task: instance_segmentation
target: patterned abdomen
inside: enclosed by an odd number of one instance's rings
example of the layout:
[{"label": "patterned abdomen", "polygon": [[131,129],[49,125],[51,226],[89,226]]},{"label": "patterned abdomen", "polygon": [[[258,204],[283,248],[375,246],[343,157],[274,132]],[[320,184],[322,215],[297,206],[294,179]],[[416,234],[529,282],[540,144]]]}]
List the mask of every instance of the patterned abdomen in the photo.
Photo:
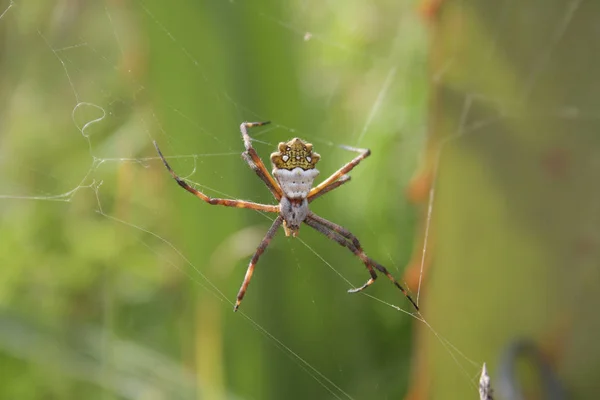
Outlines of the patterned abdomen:
[{"label": "patterned abdomen", "polygon": [[318,176],[319,172],[316,168],[305,170],[299,167],[297,167],[291,170],[283,169],[274,169],[273,174],[281,187],[286,197],[293,199],[305,199],[313,186],[314,179]]}]

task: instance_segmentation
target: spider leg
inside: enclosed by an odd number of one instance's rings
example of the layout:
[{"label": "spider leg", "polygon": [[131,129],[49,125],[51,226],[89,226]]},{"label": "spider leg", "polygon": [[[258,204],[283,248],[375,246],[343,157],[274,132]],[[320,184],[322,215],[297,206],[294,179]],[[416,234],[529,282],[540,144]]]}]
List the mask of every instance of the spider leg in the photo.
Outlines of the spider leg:
[{"label": "spider leg", "polygon": [[[265,183],[277,200],[281,199],[283,193],[279,185],[268,171],[262,160],[252,146],[251,142],[251,138],[248,133],[248,128],[265,125],[270,123],[270,121],[263,122],[243,122],[240,126],[240,131],[242,135],[246,151],[242,153],[244,158],[250,166]],[[250,164],[247,156],[249,156],[254,165]]]},{"label": "spider leg", "polygon": [[360,256],[360,251],[356,246],[341,235],[328,227],[322,224],[313,218],[309,217],[303,221],[311,227],[326,236],[330,239],[336,242],[342,246],[347,248],[351,251],[363,261],[365,265],[371,276],[371,278],[362,286],[358,289],[349,289],[348,291],[352,293],[360,291],[369,286],[378,278],[373,268],[370,263],[364,262]]},{"label": "spider leg", "polygon": [[332,230],[340,235],[345,238],[351,241],[356,248],[362,250],[361,244],[357,238],[350,231],[343,227],[324,218],[319,216],[313,212],[309,212],[309,218],[310,218]]},{"label": "spider leg", "polygon": [[262,170],[256,165],[247,152],[242,152],[242,158],[246,161],[249,166],[265,184],[269,190],[278,201],[280,200],[281,196],[277,190],[273,185],[263,170]]},{"label": "spider leg", "polygon": [[365,289],[373,283],[378,278],[373,268],[386,275],[399,290],[404,294],[418,312],[419,310],[417,305],[405,290],[387,270],[385,267],[367,256],[356,237],[347,230],[336,224],[315,215],[312,212],[304,221],[305,223],[326,236],[330,239],[347,248],[351,251],[363,262],[372,277],[364,284],[358,288],[347,290],[351,293],[356,293]]},{"label": "spider leg", "polygon": [[339,187],[350,180],[352,176],[346,175],[342,175],[339,179],[323,189],[312,197],[308,199],[309,203],[320,197],[325,194]]},{"label": "spider leg", "polygon": [[278,216],[274,221],[270,228],[261,242],[257,248],[255,253],[251,259],[244,279],[237,296],[236,302],[234,307],[234,311],[237,311],[245,294],[253,274],[255,266],[259,258],[265,250],[281,225],[283,221],[283,216]]},{"label": "spider leg", "polygon": [[220,205],[239,208],[246,208],[261,211],[279,213],[279,205],[266,205],[247,201],[216,198],[211,198],[200,191],[193,188],[173,171],[161,152],[156,142],[154,142],[155,147],[163,163],[175,181],[183,188],[202,200],[212,205]]},{"label": "spider leg", "polygon": [[308,197],[309,201],[313,197],[333,183],[349,172],[360,163],[363,159],[367,158],[370,154],[370,149],[361,149],[345,146],[346,149],[353,151],[359,152],[360,154],[337,171],[331,175],[331,176],[315,187],[310,190]]}]

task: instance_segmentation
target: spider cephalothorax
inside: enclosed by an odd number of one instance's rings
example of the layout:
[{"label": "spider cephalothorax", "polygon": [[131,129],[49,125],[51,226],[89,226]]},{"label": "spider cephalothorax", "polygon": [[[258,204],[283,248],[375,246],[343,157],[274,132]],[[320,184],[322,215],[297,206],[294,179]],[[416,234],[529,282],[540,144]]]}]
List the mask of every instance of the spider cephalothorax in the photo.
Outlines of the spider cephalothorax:
[{"label": "spider cephalothorax", "polygon": [[316,164],[320,158],[319,154],[312,152],[313,145],[305,142],[298,138],[295,138],[286,143],[280,142],[278,148],[279,151],[271,154],[271,160],[275,169],[281,169],[292,170],[298,167],[304,170],[314,169]]},{"label": "spider cephalothorax", "polygon": [[251,209],[279,214],[259,245],[249,264],[245,277],[237,296],[234,311],[238,309],[250,282],[256,263],[282,224],[287,236],[297,236],[300,225],[304,223],[353,252],[365,265],[371,277],[362,287],[347,290],[352,293],[359,292],[373,283],[377,277],[375,269],[387,276],[403,293],[418,311],[416,304],[384,266],[369,258],[365,253],[356,237],[346,229],[313,213],[309,209],[308,204],[317,198],[339,187],[351,179],[347,174],[364,159],[370,155],[370,150],[345,147],[361,154],[343,166],[320,184],[313,188],[313,183],[319,172],[315,167],[320,158],[318,154],[312,151],[312,145],[296,138],[286,143],[280,143],[277,151],[270,156],[273,166],[273,177],[269,174],[263,162],[252,146],[250,137],[247,132],[248,128],[267,124],[269,122],[243,122],[240,127],[246,150],[242,154],[243,158],[265,184],[279,203],[275,205],[260,204],[241,200],[210,198],[200,191],[192,187],[172,170],[155,142],[156,149],[166,168],[181,187],[209,204]]}]

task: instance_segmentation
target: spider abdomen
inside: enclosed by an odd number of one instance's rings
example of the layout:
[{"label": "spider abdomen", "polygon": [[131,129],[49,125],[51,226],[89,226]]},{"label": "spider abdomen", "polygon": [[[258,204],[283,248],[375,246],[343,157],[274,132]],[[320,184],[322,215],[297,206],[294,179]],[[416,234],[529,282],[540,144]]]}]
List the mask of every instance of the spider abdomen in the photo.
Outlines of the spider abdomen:
[{"label": "spider abdomen", "polygon": [[277,168],[272,171],[286,197],[290,199],[305,199],[308,195],[313,185],[314,179],[318,176],[319,172],[316,168],[305,170],[299,167],[297,167],[291,170]]},{"label": "spider abdomen", "polygon": [[306,199],[290,199],[284,196],[280,202],[280,214],[284,220],[284,229],[287,236],[297,236],[301,224],[307,217],[309,213],[308,202]]}]

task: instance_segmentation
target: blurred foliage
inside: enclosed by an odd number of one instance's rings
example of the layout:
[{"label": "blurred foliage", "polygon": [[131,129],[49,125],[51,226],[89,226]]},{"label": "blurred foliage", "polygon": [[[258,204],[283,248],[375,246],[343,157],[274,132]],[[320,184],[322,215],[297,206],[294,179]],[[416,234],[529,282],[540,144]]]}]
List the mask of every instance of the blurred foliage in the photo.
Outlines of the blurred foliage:
[{"label": "blurred foliage", "polygon": [[[256,131],[256,148],[265,160],[278,143],[296,135],[313,142],[322,157],[319,167],[325,177],[354,156],[336,145],[345,144],[371,148],[373,155],[352,173],[353,182],[314,203],[314,211],[350,229],[360,238],[367,252],[399,277],[412,249],[415,216],[403,193],[418,160],[422,143],[427,92],[424,30],[411,2],[322,2],[124,1],[86,2],[75,0],[32,2],[14,0],[0,6],[0,33],[2,40],[0,88],[0,265],[0,398],[25,399],[319,398],[344,397],[327,379],[355,398],[398,398],[408,389],[411,317],[364,296],[347,296],[348,282],[359,286],[368,276],[362,263],[336,244],[304,228],[300,237],[310,246],[279,233],[260,262],[239,314],[230,310],[250,256],[270,224],[264,216],[250,211],[207,206],[178,188],[157,159],[151,142],[156,139],[176,170],[212,195],[270,202],[269,193],[238,156],[243,148],[237,128],[242,120],[273,120],[273,126]],[[368,293],[409,310],[406,300],[383,278]]]},{"label": "blurred foliage", "polygon": [[[485,360],[497,398],[591,398],[599,389],[595,375],[600,359],[597,343],[598,268],[598,151],[597,5],[591,1],[563,0],[524,2],[422,1],[419,16],[413,1],[253,2],[203,0],[178,2],[57,0],[42,2],[16,0],[0,2],[0,129],[0,399],[365,398],[476,399],[476,375]],[[362,264],[345,249],[304,227],[298,240],[279,233],[260,261],[239,313],[231,308],[250,257],[271,223],[267,216],[247,210],[212,207],[185,193],[174,183],[157,158],[151,141],[156,140],[176,171],[210,195],[273,202],[268,191],[239,157],[243,148],[237,126],[244,120],[272,120],[272,125],[252,131],[255,147],[266,161],[278,142],[298,136],[312,142],[322,157],[318,167],[324,178],[354,156],[339,145],[369,147],[373,155],[352,172],[352,182],[314,203],[313,211],[354,231],[371,257],[382,262],[398,277],[409,264],[405,279],[414,293],[420,285],[424,324],[393,308],[411,309],[405,298],[382,278],[365,295],[347,296],[349,286],[362,284],[368,276]],[[423,20],[429,25],[433,44],[428,51]],[[423,256],[424,232],[428,232],[427,254]]]},{"label": "blurred foliage", "polygon": [[[592,399],[600,390],[597,374],[600,363],[598,273],[600,226],[598,179],[600,174],[599,84],[596,78],[599,65],[598,18],[600,10],[598,2],[572,1],[497,2],[449,1],[430,1],[429,15],[432,32],[432,74],[435,78],[427,159],[421,178],[430,181],[436,194],[430,234],[435,248],[426,274],[422,306],[425,319],[455,347],[477,362],[486,361],[491,375],[496,399]],[[448,350],[423,324],[417,324],[416,363],[419,367],[411,392],[411,399],[470,399],[476,383],[463,378],[471,372],[457,367]]]}]

